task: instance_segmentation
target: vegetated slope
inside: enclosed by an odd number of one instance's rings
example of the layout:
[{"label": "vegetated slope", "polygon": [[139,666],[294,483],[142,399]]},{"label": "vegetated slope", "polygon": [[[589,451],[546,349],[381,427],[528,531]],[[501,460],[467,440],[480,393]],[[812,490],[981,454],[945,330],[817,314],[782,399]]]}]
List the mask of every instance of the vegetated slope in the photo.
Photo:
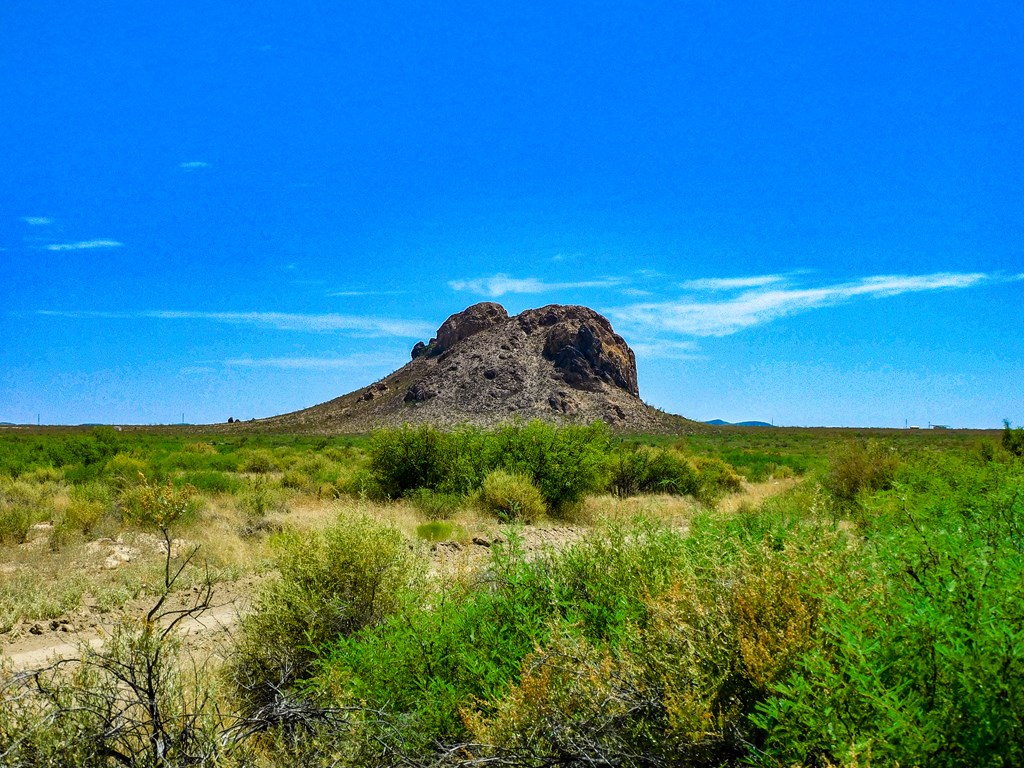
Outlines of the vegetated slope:
[{"label": "vegetated slope", "polygon": [[429,342],[420,342],[413,348],[411,362],[372,385],[310,408],[245,424],[243,428],[328,432],[359,432],[406,423],[428,423],[442,427],[465,423],[488,427],[513,418],[538,419],[562,423],[588,423],[601,419],[616,430],[631,432],[702,432],[703,425],[654,409],[640,400],[634,353],[603,316],[584,306],[550,305],[511,316],[498,304],[484,301],[448,318]]}]

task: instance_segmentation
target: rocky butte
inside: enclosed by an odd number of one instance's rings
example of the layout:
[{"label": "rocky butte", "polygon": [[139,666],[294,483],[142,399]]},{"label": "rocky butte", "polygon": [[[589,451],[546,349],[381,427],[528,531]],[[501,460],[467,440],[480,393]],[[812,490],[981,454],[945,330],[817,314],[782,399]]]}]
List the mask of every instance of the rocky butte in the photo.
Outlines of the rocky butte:
[{"label": "rocky butte", "polygon": [[264,427],[276,430],[330,432],[361,432],[384,426],[423,422],[446,428],[463,422],[488,427],[512,419],[538,419],[566,423],[588,423],[601,419],[617,430],[641,432],[690,431],[699,427],[694,422],[656,410],[640,400],[634,353],[605,317],[584,306],[550,305],[511,316],[497,303],[483,301],[449,317],[430,340],[414,345],[409,363],[374,384],[325,403],[284,415],[246,424],[247,428]]}]

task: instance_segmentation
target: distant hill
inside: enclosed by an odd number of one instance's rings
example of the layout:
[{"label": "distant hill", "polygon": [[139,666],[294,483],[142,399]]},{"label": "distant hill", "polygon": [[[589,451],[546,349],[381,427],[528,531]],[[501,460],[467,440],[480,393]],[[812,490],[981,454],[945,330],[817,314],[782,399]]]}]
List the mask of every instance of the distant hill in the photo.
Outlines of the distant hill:
[{"label": "distant hill", "polygon": [[600,419],[619,432],[702,432],[704,425],[655,409],[640,400],[634,353],[603,316],[585,306],[549,305],[510,316],[500,304],[485,301],[449,317],[428,342],[421,341],[412,349],[410,362],[374,384],[313,407],[275,417],[244,423],[243,429],[330,433],[364,432],[386,426],[426,423],[445,428],[465,423],[486,427],[513,419],[585,424]]},{"label": "distant hill", "polygon": [[705,424],[713,426],[732,426],[755,427],[773,427],[774,425],[770,423],[761,421],[746,421],[734,423],[729,422],[719,419],[702,422]]}]

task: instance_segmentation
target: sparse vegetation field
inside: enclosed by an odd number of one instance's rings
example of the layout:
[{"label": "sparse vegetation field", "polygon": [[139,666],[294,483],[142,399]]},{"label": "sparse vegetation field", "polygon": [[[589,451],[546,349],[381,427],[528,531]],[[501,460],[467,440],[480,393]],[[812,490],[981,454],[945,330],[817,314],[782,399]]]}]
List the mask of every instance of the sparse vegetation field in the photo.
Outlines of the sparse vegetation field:
[{"label": "sparse vegetation field", "polygon": [[[114,430],[6,430],[0,434],[0,665],[0,766],[261,766],[496,765],[1010,766],[1024,763],[1024,438],[1009,423],[1002,433],[723,429],[681,438],[615,436],[601,426],[559,428],[537,422],[490,430],[408,427],[343,438]],[[219,603],[238,600],[230,633],[206,634],[200,620]],[[63,660],[22,662],[22,648],[54,649],[78,638]]]}]

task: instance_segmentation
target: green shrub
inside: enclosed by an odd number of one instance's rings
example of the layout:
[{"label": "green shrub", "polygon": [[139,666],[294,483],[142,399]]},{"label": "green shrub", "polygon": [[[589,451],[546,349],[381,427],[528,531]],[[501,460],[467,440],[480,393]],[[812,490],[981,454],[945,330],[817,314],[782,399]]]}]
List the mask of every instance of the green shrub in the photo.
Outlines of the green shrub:
[{"label": "green shrub", "polygon": [[45,493],[40,486],[21,480],[0,477],[0,542],[14,544],[24,543],[33,524],[44,516],[43,509]]},{"label": "green shrub", "polygon": [[549,634],[550,603],[545,572],[526,563],[518,546],[492,546],[487,581],[475,585],[446,581],[437,590],[411,595],[394,615],[372,631],[358,633],[337,641],[323,658],[307,688],[335,702],[355,701],[385,713],[364,737],[378,741],[385,755],[392,752],[419,758],[447,742],[466,737],[464,709],[500,697],[517,677],[522,659]]},{"label": "green shrub", "polygon": [[236,477],[230,474],[214,470],[197,470],[185,472],[174,479],[175,485],[188,485],[203,493],[212,494],[235,494],[243,487],[243,483]]},{"label": "green shrub", "polygon": [[498,428],[488,439],[489,467],[500,468],[529,477],[539,490],[550,512],[557,515],[570,510],[580,504],[585,496],[604,487],[606,479],[606,458],[610,443],[608,429],[602,421],[588,426],[556,426],[536,420],[524,425],[517,423]]},{"label": "green shrub", "polygon": [[704,503],[713,505],[724,495],[742,490],[742,478],[730,465],[718,458],[696,456],[689,459],[697,475],[697,486],[696,498]]},{"label": "green shrub", "polygon": [[527,476],[506,471],[502,469],[491,470],[484,478],[476,500],[484,510],[497,516],[500,521],[532,524],[542,517],[546,510],[544,500],[540,492]]},{"label": "green shrub", "polygon": [[389,498],[397,498],[419,488],[457,494],[463,494],[479,485],[484,469],[483,434],[478,430],[467,427],[451,432],[443,432],[428,425],[416,427],[406,425],[400,428],[379,430],[371,439],[369,470],[380,493]]},{"label": "green shrub", "polygon": [[446,433],[429,426],[381,430],[374,434],[370,447],[369,471],[374,481],[373,489],[386,498],[398,498],[419,487],[460,496],[479,488],[487,471],[498,468],[529,477],[540,491],[548,508],[556,513],[579,505],[585,495],[603,486],[605,456],[608,446],[607,428],[600,423],[585,427],[557,427],[538,420],[525,425],[518,423],[504,426],[491,433],[484,433],[468,426]]},{"label": "green shrub", "polygon": [[1011,428],[1010,422],[1005,420],[1001,441],[1003,448],[1012,454],[1019,457],[1024,455],[1024,428],[1019,427],[1015,429]]},{"label": "green shrub", "polygon": [[230,667],[230,677],[239,695],[248,706],[257,708],[273,701],[296,680],[307,676],[323,645],[382,622],[397,609],[405,592],[419,580],[423,566],[407,545],[400,532],[365,517],[348,517],[339,519],[323,531],[306,534],[282,534],[275,542],[280,577],[266,585],[255,600],[255,611],[243,620],[238,648]]},{"label": "green shrub", "polygon": [[88,536],[104,517],[113,511],[113,499],[109,486],[97,480],[86,484],[73,486],[69,493],[69,503],[65,511],[63,522],[71,529],[78,531]]},{"label": "green shrub", "polygon": [[610,489],[615,495],[626,496],[648,493],[661,493],[697,496],[700,490],[700,478],[689,458],[674,450],[642,446],[622,447],[612,455]]},{"label": "green shrub", "polygon": [[277,469],[277,463],[273,454],[269,449],[254,449],[246,452],[241,458],[239,466],[239,471],[244,472],[262,474],[271,472]]},{"label": "green shrub", "polygon": [[293,490],[308,490],[313,486],[312,479],[302,471],[291,469],[284,472],[280,480],[280,487]]},{"label": "green shrub", "polygon": [[109,459],[105,466],[103,474],[112,487],[120,491],[136,487],[143,483],[145,478],[152,475],[152,469],[148,462],[131,454],[125,453],[118,453]]},{"label": "green shrub", "polygon": [[861,491],[874,491],[890,488],[900,463],[900,459],[894,448],[876,440],[869,440],[865,442],[849,442],[837,445],[830,452],[829,468],[824,480],[824,485],[834,498],[841,502],[848,503],[853,501]]},{"label": "green shrub", "polygon": [[760,707],[754,722],[767,732],[764,764],[853,764],[870,759],[874,765],[1001,766],[1024,763],[1024,626],[1019,619],[1024,606],[1020,585],[1024,583],[1024,542],[1019,523],[1024,517],[1024,475],[1019,467],[997,463],[976,464],[953,457],[926,456],[901,469],[892,492],[877,492],[861,501],[872,509],[861,528],[869,543],[860,550],[861,567],[844,575],[861,583],[860,589],[832,600],[821,622],[822,643],[797,660],[795,671],[772,686],[774,695]]}]

